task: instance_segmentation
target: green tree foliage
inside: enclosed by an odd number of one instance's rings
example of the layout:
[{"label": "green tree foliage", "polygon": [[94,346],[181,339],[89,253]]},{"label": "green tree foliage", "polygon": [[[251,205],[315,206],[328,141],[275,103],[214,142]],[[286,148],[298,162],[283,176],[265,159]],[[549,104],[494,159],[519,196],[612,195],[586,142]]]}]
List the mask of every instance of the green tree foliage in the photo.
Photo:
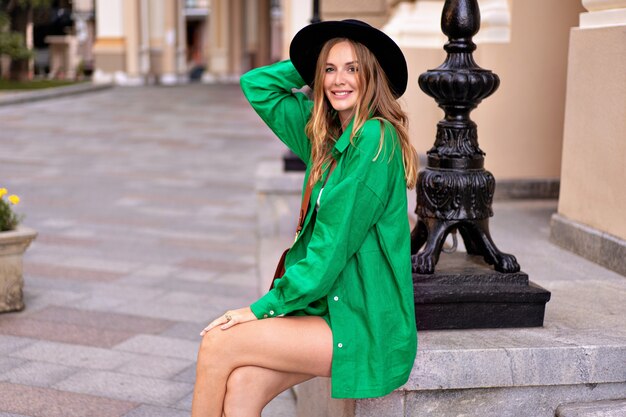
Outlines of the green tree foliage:
[{"label": "green tree foliage", "polygon": [[15,60],[19,60],[28,59],[32,56],[32,52],[26,47],[25,38],[25,33],[21,30],[17,32],[11,23],[11,17],[20,14],[29,14],[33,8],[42,7],[49,7],[52,0],[0,0],[0,55],[6,55]]}]

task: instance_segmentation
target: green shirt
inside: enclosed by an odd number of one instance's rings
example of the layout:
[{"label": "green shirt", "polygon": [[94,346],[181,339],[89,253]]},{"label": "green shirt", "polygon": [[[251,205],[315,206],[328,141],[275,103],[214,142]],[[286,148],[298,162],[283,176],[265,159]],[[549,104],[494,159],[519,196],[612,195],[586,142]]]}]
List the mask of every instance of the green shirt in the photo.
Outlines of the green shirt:
[{"label": "green shirt", "polygon": [[[408,221],[406,187],[401,151],[395,131],[390,123],[370,118],[350,142],[351,123],[336,141],[332,153],[338,164],[324,187],[316,215],[314,208],[327,172],[313,188],[308,212],[302,231],[286,257],[284,277],[276,281],[274,288],[250,306],[258,319],[296,314],[312,314],[325,316],[333,332],[332,393],[333,398],[366,398],[386,395],[407,381],[416,355],[417,341],[410,256],[410,230]],[[311,146],[304,129],[311,113],[312,103],[305,94],[291,90],[306,85],[289,60],[253,70],[242,76],[241,87],[249,102],[264,121],[283,142],[305,162],[310,162]],[[378,157],[380,138],[384,131],[384,145]],[[310,164],[306,165],[305,184],[310,172]]]}]

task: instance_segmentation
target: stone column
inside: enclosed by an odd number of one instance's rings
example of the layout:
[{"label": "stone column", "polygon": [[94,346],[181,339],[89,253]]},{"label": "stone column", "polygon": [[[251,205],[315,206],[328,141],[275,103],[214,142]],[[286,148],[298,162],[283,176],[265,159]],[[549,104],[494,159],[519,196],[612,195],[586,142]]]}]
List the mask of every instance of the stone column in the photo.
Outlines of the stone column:
[{"label": "stone column", "polygon": [[98,0],[96,3],[96,14],[98,17],[96,23],[96,39],[93,48],[95,70],[93,79],[95,83],[102,83],[113,82],[115,74],[123,74],[126,69],[126,53],[124,27],[123,0]]},{"label": "stone column", "polygon": [[160,75],[160,83],[166,85],[177,84],[176,66],[177,24],[177,13],[176,8],[177,4],[177,0],[163,0],[164,14],[163,12],[164,24],[164,31],[162,51],[162,64],[161,62],[162,72]]},{"label": "stone column", "polygon": [[231,14],[229,24],[229,76],[236,76],[240,74],[243,68],[244,48],[244,43],[246,31],[247,28],[244,26],[245,6],[244,0],[230,0]]},{"label": "stone column", "polygon": [[126,76],[126,85],[141,85],[144,81],[140,73],[140,42],[141,38],[140,15],[140,7],[139,0],[125,0],[123,13],[124,19],[124,29],[126,41],[126,48],[125,52],[126,62],[126,66],[125,70]]},{"label": "stone column", "polygon": [[571,30],[568,69],[562,160],[561,183],[558,211],[552,218],[551,237],[555,243],[621,274],[626,276],[626,215],[626,188],[624,181],[626,174],[626,93],[626,0],[582,0],[587,12],[580,15],[580,26]]},{"label": "stone column", "polygon": [[213,82],[225,78],[230,71],[228,59],[229,49],[229,26],[231,17],[230,6],[230,0],[213,0],[211,4],[211,11],[209,17],[209,26],[207,32],[207,70],[203,76],[203,82]]},{"label": "stone column", "polygon": [[188,78],[186,74],[187,70],[186,49],[187,49],[186,42],[186,17],[184,12],[185,10],[185,0],[177,0],[176,9],[177,17],[176,26],[177,30],[176,55],[176,72],[179,82],[186,82]]}]

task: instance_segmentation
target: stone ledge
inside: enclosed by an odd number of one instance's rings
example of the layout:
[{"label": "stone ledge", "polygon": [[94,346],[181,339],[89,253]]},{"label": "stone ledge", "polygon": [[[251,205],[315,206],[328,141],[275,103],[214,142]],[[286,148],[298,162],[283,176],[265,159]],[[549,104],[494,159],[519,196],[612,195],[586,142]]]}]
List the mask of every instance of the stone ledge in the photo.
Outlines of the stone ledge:
[{"label": "stone ledge", "polygon": [[506,179],[498,180],[496,177],[496,184],[494,196],[494,200],[536,199],[557,199],[559,196],[560,184],[560,180],[556,178],[524,179]]},{"label": "stone ledge", "polygon": [[572,252],[620,274],[626,276],[626,245],[626,241],[614,236],[591,227],[566,218],[557,213],[552,215],[550,231],[550,238],[552,242]]},{"label": "stone ledge", "polygon": [[0,106],[20,104],[43,100],[91,92],[99,91],[113,87],[112,84],[95,84],[88,82],[79,84],[60,87],[52,87],[35,91],[19,92],[8,94],[0,98]]},{"label": "stone ledge", "polygon": [[557,408],[556,417],[621,417],[626,416],[626,399],[621,400],[605,401],[597,401],[589,403],[577,403],[562,405]]}]

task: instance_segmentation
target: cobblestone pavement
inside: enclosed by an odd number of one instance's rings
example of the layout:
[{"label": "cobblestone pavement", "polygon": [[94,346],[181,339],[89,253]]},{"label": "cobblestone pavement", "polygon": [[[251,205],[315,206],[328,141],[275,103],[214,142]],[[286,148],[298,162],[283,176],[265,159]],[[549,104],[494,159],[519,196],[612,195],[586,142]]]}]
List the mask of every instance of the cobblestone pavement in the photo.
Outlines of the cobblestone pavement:
[{"label": "cobblestone pavement", "polygon": [[[258,295],[255,276],[256,224],[254,173],[259,160],[276,157],[283,149],[246,103],[236,85],[191,85],[176,87],[117,88],[97,93],[0,108],[0,185],[23,198],[18,210],[27,215],[23,225],[37,229],[39,236],[25,255],[25,300],[27,307],[23,312],[0,315],[0,417],[63,417],[84,416],[107,417],[180,417],[189,415],[194,376],[194,366],[201,327],[225,310],[249,304]],[[276,399],[265,411],[264,417],[294,416],[294,401],[289,391]]]}]

